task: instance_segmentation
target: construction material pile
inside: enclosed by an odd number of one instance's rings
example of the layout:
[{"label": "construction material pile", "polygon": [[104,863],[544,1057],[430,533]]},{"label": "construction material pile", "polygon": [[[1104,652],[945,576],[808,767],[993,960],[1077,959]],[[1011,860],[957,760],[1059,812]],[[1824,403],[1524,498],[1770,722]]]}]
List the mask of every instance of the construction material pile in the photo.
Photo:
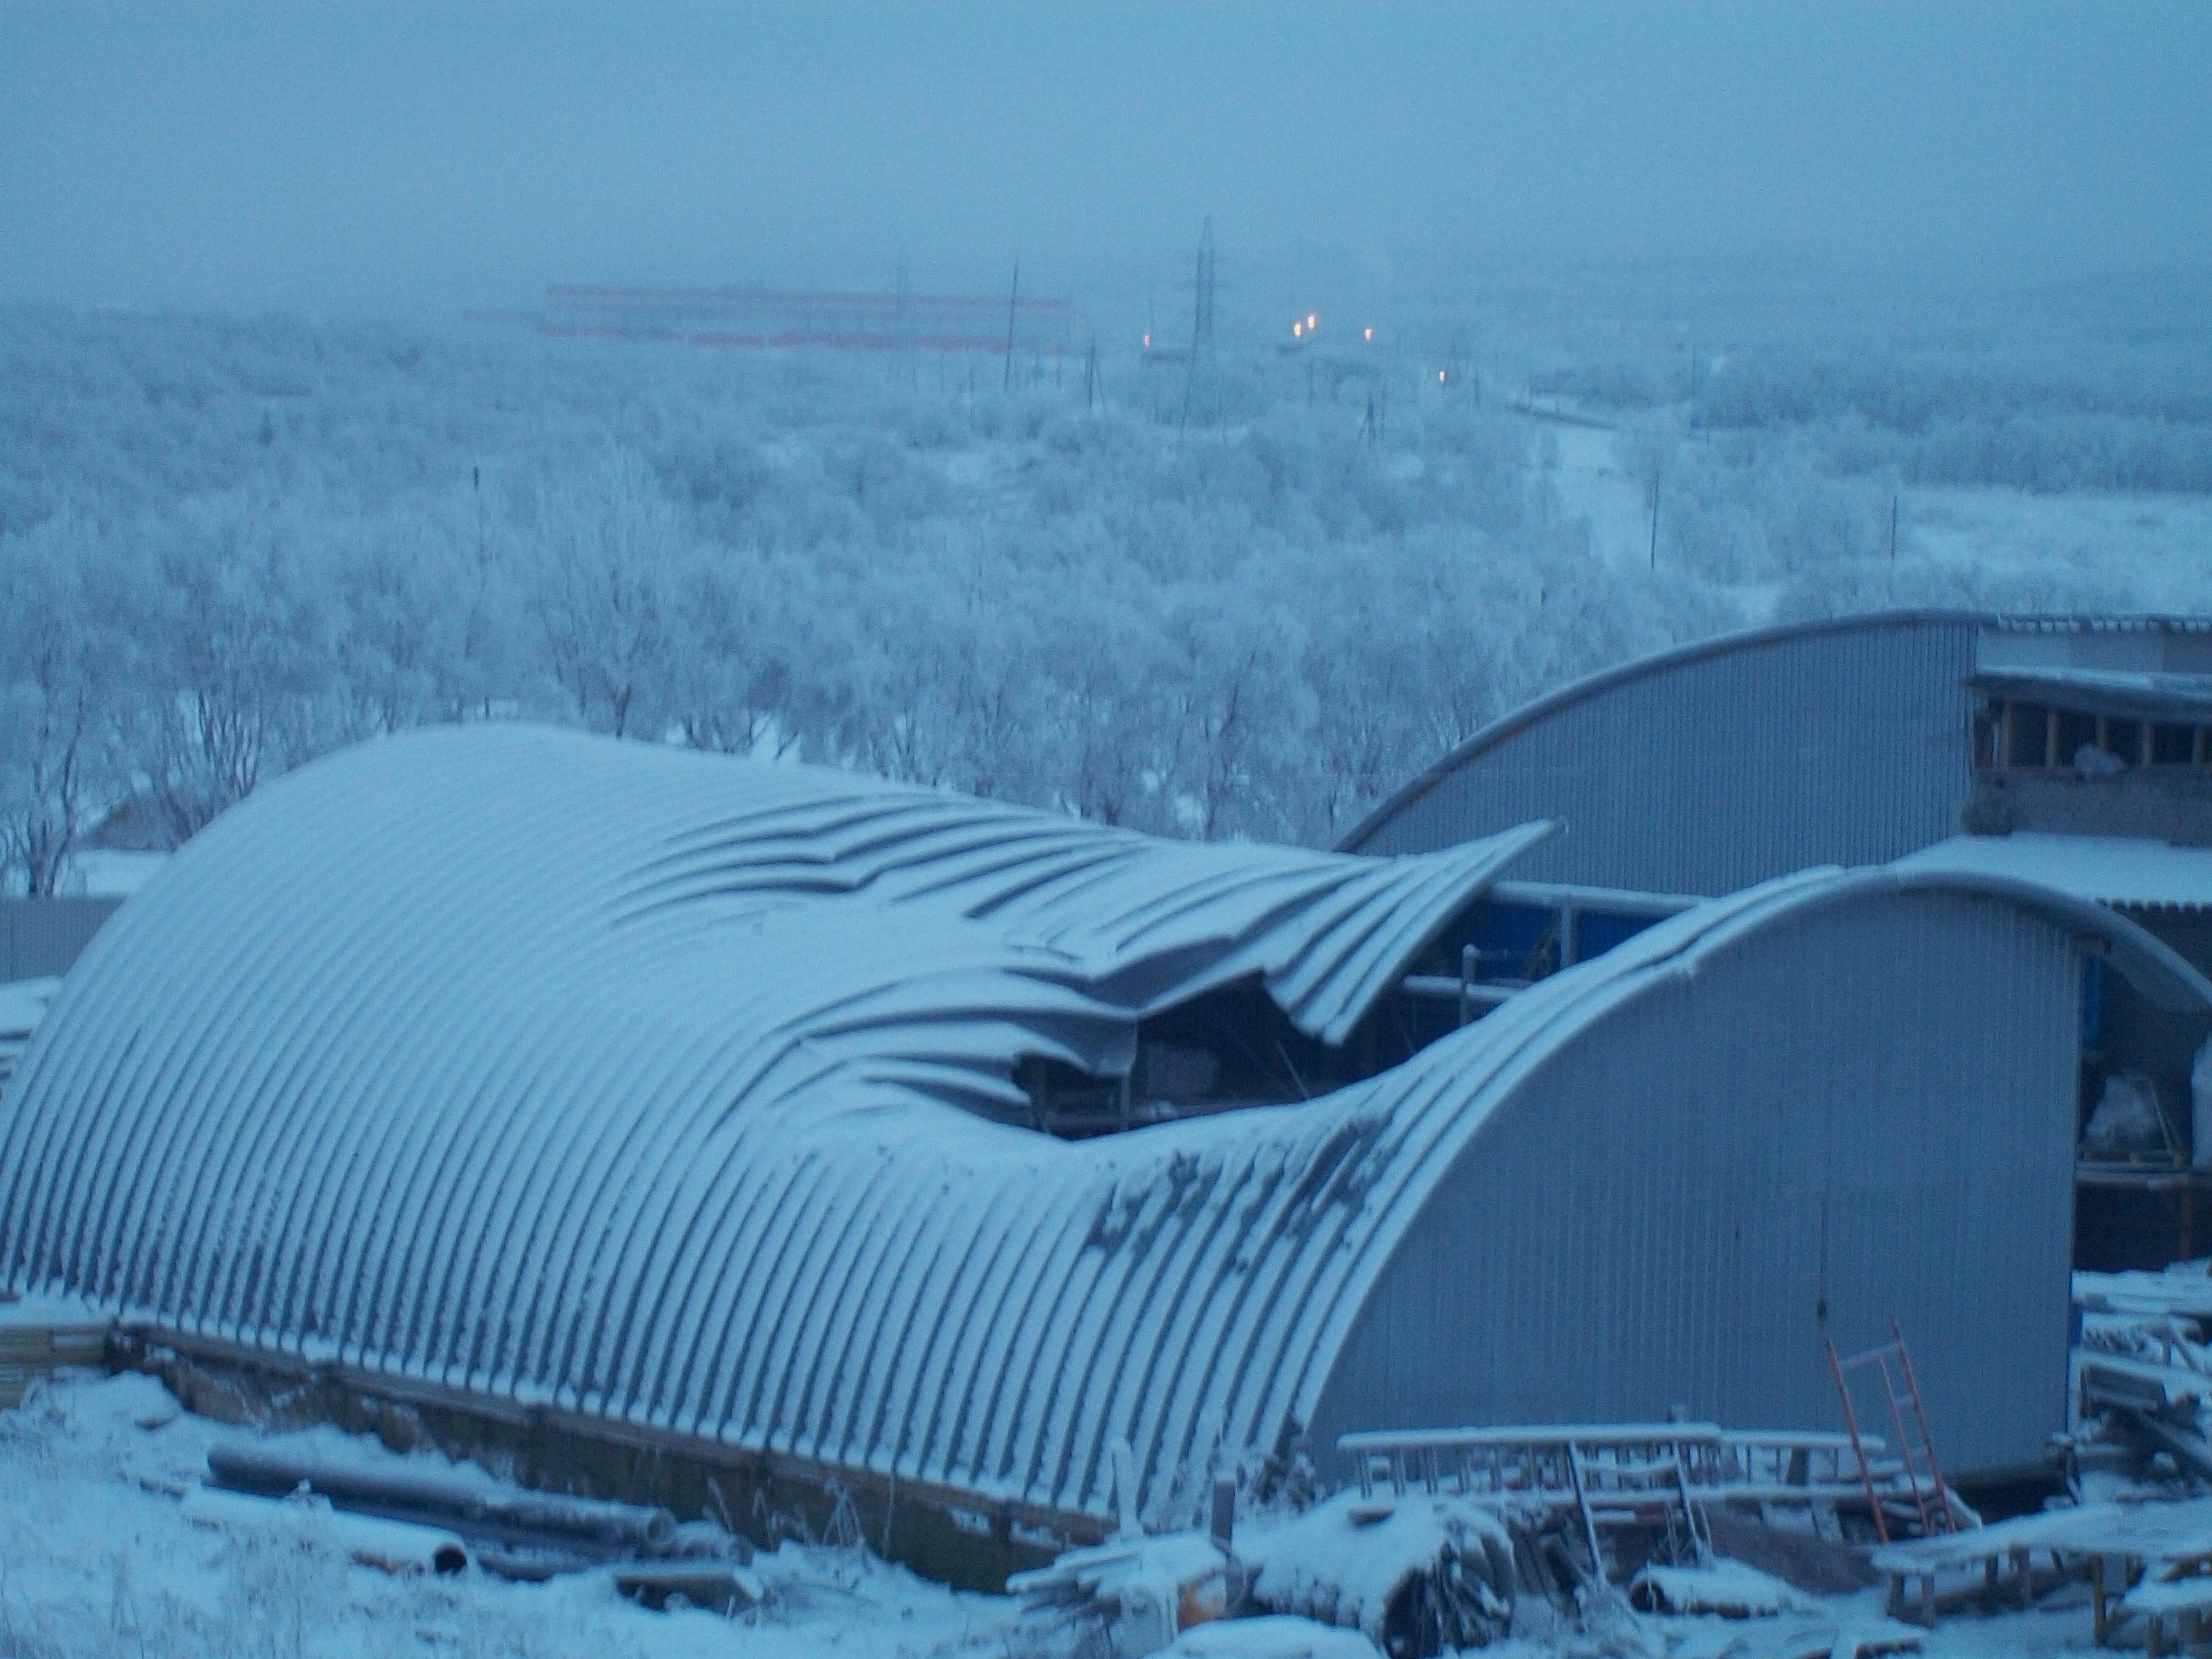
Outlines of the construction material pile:
[{"label": "construction material pile", "polygon": [[[1910,1474],[1876,1439],[1806,1432],[1729,1433],[1705,1423],[1528,1426],[1355,1434],[1339,1442],[1362,1471],[1358,1486],[1315,1500],[1265,1504],[1239,1519],[1236,1481],[1217,1479],[1208,1528],[1147,1535],[1127,1504],[1118,1536],[1011,1581],[1048,1650],[1118,1659],[1187,1650],[1198,1626],[1289,1618],[1358,1634],[1389,1659],[1415,1659],[1611,1622],[1657,1641],[1702,1620],[1757,1625],[1788,1651],[1901,1652],[1917,1646],[1919,1633],[1867,1607],[1838,1608],[1831,1601],[1879,1582],[1863,1545],[1940,1515],[1945,1530],[1977,1524],[1971,1511],[1923,1488],[1916,1504]],[[1116,1492],[1127,1491],[1133,1460],[1115,1448]]]},{"label": "construction material pile", "polygon": [[2081,1322],[2077,1369],[2079,1427],[2073,1441],[2076,1483],[2086,1497],[2108,1496],[2147,1481],[2179,1483],[2193,1490],[2212,1488],[2212,1261],[2179,1263],[2160,1272],[2075,1273],[2073,1296]]}]

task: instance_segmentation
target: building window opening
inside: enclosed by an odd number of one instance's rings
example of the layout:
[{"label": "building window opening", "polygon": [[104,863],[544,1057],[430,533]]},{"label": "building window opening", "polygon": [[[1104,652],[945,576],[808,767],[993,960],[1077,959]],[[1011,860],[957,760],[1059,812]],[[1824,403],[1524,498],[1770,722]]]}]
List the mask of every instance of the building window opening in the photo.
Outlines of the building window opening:
[{"label": "building window opening", "polygon": [[2160,723],[2153,727],[2150,758],[2151,763],[2159,766],[2185,766],[2195,763],[2197,728],[2189,726]]},{"label": "building window opening", "polygon": [[2007,766],[2014,768],[2042,768],[2049,766],[2050,709],[2041,703],[2017,702],[2008,706],[2008,741]]},{"label": "building window opening", "polygon": [[2100,749],[2098,720],[2093,714],[2062,710],[2057,715],[2057,763],[2063,765],[2079,764],[2083,749]]},{"label": "building window opening", "polygon": [[2132,720],[2112,719],[2106,722],[2105,739],[2100,746],[2120,762],[2131,766],[2139,763],[2142,757],[2142,730],[2140,723]]}]

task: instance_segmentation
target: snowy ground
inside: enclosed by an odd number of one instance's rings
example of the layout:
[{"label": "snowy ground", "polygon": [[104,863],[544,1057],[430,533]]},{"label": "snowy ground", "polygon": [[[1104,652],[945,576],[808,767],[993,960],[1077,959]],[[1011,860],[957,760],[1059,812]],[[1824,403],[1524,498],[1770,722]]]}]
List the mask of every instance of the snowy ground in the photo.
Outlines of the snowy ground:
[{"label": "snowy ground", "polygon": [[[2131,592],[2136,609],[2194,608],[2212,579],[2212,498],[2192,495],[2098,492],[2036,493],[2005,489],[1908,485],[1899,491],[1899,543],[1906,557],[1988,580],[2039,574],[2100,592]],[[1650,500],[1645,483],[1624,471],[1616,450],[1617,432],[1595,416],[1570,412],[1567,421],[1530,421],[1533,455],[1557,492],[1563,514],[1588,522],[1593,552],[1614,569],[1642,569],[1650,558]],[[1748,622],[1763,621],[1772,599],[1769,584],[1746,583],[1734,589]]]},{"label": "snowy ground", "polygon": [[[315,1511],[284,1506],[290,1529],[258,1537],[201,1529],[185,1518],[180,1498],[201,1480],[209,1446],[240,1431],[184,1414],[152,1378],[74,1374],[43,1383],[20,1409],[0,1413],[0,1659],[161,1659],[167,1656],[330,1659],[406,1655],[477,1658],[650,1656],[662,1659],[788,1659],[829,1654],[941,1659],[1049,1659],[1068,1642],[1023,1624],[1010,1600],[951,1592],[854,1551],[787,1544],[754,1563],[769,1594],[763,1607],[732,1620],[696,1611],[649,1613],[620,1600],[606,1578],[583,1574],[541,1585],[515,1585],[479,1575],[398,1577],[349,1562],[320,1530]],[[1809,1621],[1640,1618],[1623,1612],[1573,1631],[1538,1607],[1523,1613],[1527,1634],[1489,1650],[1502,1659],[1637,1656],[1641,1659],[1718,1659],[1768,1652],[1771,1639]],[[1938,1659],[2094,1653],[2085,1597],[2062,1591],[2043,1612],[1949,1620],[1929,1637],[1925,1651]],[[1810,1622],[1833,1627],[1880,1620],[1877,1594],[1826,1601]],[[326,1430],[292,1437],[323,1455],[363,1449]]]},{"label": "snowy ground", "polygon": [[209,1445],[237,1431],[184,1414],[152,1378],[128,1375],[52,1381],[0,1419],[0,1655],[8,1659],[369,1659],[389,1655],[543,1659],[795,1659],[826,1654],[1005,1659],[1011,1602],[949,1591],[855,1552],[787,1544],[754,1563],[770,1595],[764,1607],[732,1620],[699,1611],[651,1613],[621,1600],[606,1577],[580,1575],[533,1586],[480,1576],[397,1577],[355,1564],[317,1534],[316,1516],[302,1508],[291,1535],[254,1539],[201,1529],[185,1519],[179,1497],[200,1480]]},{"label": "snowy ground", "polygon": [[2054,566],[2088,574],[2116,570],[2138,573],[2150,587],[2212,576],[2212,498],[2194,495],[2089,493],[2040,495],[1994,489],[1915,488],[1905,491],[1903,534],[1933,560],[1984,571],[2025,566]]},{"label": "snowy ground", "polygon": [[1643,568],[1649,559],[1650,501],[1644,484],[1623,472],[1615,453],[1615,432],[1605,427],[1562,422],[1530,422],[1547,441],[1536,453],[1550,452],[1544,459],[1556,463],[1545,468],[1567,514],[1584,518],[1589,526],[1593,550],[1610,567]]}]

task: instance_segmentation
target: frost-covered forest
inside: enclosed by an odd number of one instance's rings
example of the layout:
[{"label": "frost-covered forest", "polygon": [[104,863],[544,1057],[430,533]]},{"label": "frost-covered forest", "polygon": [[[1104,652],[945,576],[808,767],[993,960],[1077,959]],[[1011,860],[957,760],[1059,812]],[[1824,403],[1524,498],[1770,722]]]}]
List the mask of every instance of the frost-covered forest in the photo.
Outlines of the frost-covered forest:
[{"label": "frost-covered forest", "polygon": [[[1058,362],[750,353],[556,340],[493,326],[9,310],[0,313],[0,848],[14,888],[64,888],[81,847],[172,847],[261,784],[331,746],[422,722],[530,716],[651,740],[823,761],[1175,833],[1330,842],[1406,777],[1518,702],[1583,673],[1668,644],[1776,617],[1922,602],[2212,610],[2212,316],[2194,287],[2135,283],[2043,294],[1846,303],[1825,292],[1648,291],[1620,278],[1607,289],[1410,307],[1374,341],[1243,339],[1196,368],[1106,347]],[[2127,545],[2050,546],[2021,530],[2084,501],[2119,514]],[[1968,559],[1944,527],[1996,514]]]}]

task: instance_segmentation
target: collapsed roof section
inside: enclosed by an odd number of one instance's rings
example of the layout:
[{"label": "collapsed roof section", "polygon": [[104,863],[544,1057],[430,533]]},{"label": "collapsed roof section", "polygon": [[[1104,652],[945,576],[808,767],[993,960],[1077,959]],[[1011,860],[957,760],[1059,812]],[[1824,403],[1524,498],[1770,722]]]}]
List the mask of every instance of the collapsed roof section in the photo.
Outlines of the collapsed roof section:
[{"label": "collapsed roof section", "polygon": [[[1057,1023],[1048,1044],[974,1057],[986,1072],[1003,1073],[1021,1051],[1065,1060],[1103,1074],[1126,1070],[1133,1023],[1243,980],[1254,980],[1301,1033],[1340,1046],[1437,934],[1487,890],[1516,857],[1553,831],[1540,822],[1433,854],[1383,860],[1262,845],[1173,842],[1072,818],[811,767],[714,767],[713,805],[696,822],[667,830],[615,884],[614,919],[625,929],[757,928],[786,974],[805,975],[809,957],[828,965],[820,1011],[791,1016],[810,1029],[848,1027],[854,971],[873,956],[894,969],[882,991],[911,983],[916,964],[953,960],[1065,988],[1096,1022]],[[945,1014],[916,992],[917,1012]]]}]

